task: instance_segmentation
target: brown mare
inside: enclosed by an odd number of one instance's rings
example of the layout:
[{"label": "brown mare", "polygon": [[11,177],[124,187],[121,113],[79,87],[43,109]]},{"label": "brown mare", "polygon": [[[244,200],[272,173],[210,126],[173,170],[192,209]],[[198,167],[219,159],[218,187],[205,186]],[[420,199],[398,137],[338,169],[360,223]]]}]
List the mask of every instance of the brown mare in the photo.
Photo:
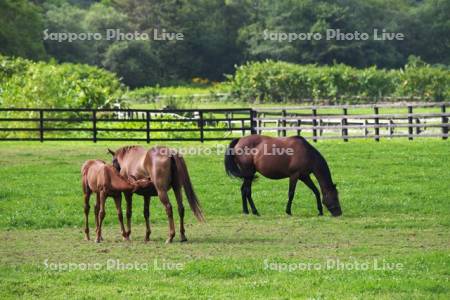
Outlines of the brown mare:
[{"label": "brown mare", "polygon": [[323,198],[324,204],[334,217],[342,214],[336,187],[332,180],[330,171],[326,161],[320,153],[303,138],[299,136],[278,138],[269,137],[255,134],[238,139],[234,139],[229,145],[225,155],[225,170],[229,176],[237,177],[243,179],[243,183],[241,187],[241,193],[244,213],[249,214],[247,202],[250,204],[253,214],[259,215],[251,196],[251,187],[256,171],[269,179],[278,179],[289,178],[290,180],[286,213],[291,215],[291,208],[297,182],[299,179],[303,182],[312,190],[316,197],[319,215],[323,215],[323,211],[319,191],[311,179],[310,174],[314,174],[319,183]]},{"label": "brown mare", "polygon": [[82,179],[82,187],[84,195],[85,234],[86,241],[90,239],[89,234],[89,230],[88,217],[90,208],[89,201],[92,193],[96,193],[97,199],[95,207],[96,242],[100,242],[102,239],[101,227],[105,216],[105,205],[106,199],[109,195],[114,198],[123,238],[127,237],[124,226],[121,204],[121,192],[133,192],[140,189],[147,189],[152,187],[153,185],[150,179],[135,180],[131,178],[127,180],[121,176],[117,170],[112,165],[107,165],[104,161],[98,160],[88,160],[83,165],[81,169]]},{"label": "brown mare", "polygon": [[[177,203],[180,220],[180,233],[181,241],[187,241],[184,225],[184,207],[182,201],[181,187],[183,187],[190,206],[196,218],[201,222],[204,220],[200,205],[192,186],[184,158],[177,154],[171,149],[164,147],[154,147],[148,150],[140,146],[127,146],[114,151],[108,149],[113,156],[112,160],[115,168],[125,177],[132,176],[138,179],[150,177],[154,185],[154,189],[150,190],[146,189],[136,191],[136,193],[144,196],[144,216],[146,224],[146,232],[145,241],[149,241],[151,232],[149,219],[150,215],[149,206],[151,196],[158,196],[162,204],[164,205],[169,222],[169,233],[166,243],[171,243],[175,235],[175,228],[172,207],[167,193],[170,188],[173,188]],[[132,200],[132,193],[128,191],[125,195],[127,206],[127,235],[129,236],[131,232]]]}]

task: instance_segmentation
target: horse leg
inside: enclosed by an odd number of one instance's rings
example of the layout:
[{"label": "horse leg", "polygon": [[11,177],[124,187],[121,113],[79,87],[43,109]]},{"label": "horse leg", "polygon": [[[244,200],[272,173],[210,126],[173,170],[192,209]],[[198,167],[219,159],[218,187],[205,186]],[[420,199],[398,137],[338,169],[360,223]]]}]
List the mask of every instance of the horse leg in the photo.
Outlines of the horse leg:
[{"label": "horse leg", "polygon": [[245,214],[249,214],[248,206],[247,202],[246,185],[245,180],[242,184],[241,189],[242,202],[243,212]]},{"label": "horse leg", "polygon": [[105,215],[105,207],[106,197],[106,193],[102,191],[101,193],[100,191],[100,206],[98,216],[98,226],[96,242],[98,243],[102,241],[103,240],[102,235],[102,225]]},{"label": "horse leg", "polygon": [[320,197],[320,193],[319,191],[312,180],[309,175],[307,176],[299,178],[305,183],[305,185],[311,189],[315,195],[317,203],[317,208],[319,212],[319,216],[322,216],[323,214],[323,209]]},{"label": "horse leg", "polygon": [[145,242],[151,241],[150,240],[151,229],[150,226],[150,203],[150,196],[146,195],[144,197],[144,208],[143,212],[146,224],[146,229]]},{"label": "horse leg", "polygon": [[98,215],[99,217],[100,201],[100,194],[98,191],[96,194],[96,203],[94,209],[96,232],[98,232],[99,226],[99,220]]},{"label": "horse leg", "polygon": [[132,193],[125,193],[126,205],[126,211],[127,225],[127,229],[126,233],[127,239],[128,241],[130,239],[131,231],[131,226],[132,208]]},{"label": "horse leg", "polygon": [[290,177],[289,185],[288,200],[286,207],[286,212],[288,215],[292,215],[291,210],[291,208],[293,200],[295,193],[298,177],[297,175]]},{"label": "horse leg", "polygon": [[187,241],[187,239],[185,235],[184,221],[184,217],[185,211],[184,206],[182,202],[182,198],[181,187],[179,186],[175,186],[173,187],[177,203],[179,216],[180,218],[180,238],[181,242],[183,242]]},{"label": "horse leg", "polygon": [[85,238],[86,240],[90,240],[89,231],[89,226],[88,217],[90,209],[89,201],[90,199],[91,191],[89,191],[87,190],[84,194],[84,208],[85,226]]},{"label": "horse leg", "polygon": [[252,214],[259,216],[259,214],[258,212],[251,196],[251,187],[253,179],[253,177],[251,178],[247,178],[243,181],[246,185],[246,192],[247,198],[251,208],[252,212]]},{"label": "horse leg", "polygon": [[121,230],[123,239],[126,240],[127,240],[127,236],[124,225],[123,218],[122,206],[121,205],[122,200],[121,193],[120,193],[114,197],[115,204],[117,212],[118,218],[120,225]]},{"label": "horse leg", "polygon": [[163,191],[158,191],[158,195],[161,202],[165,208],[169,223],[169,231],[168,238],[165,243],[170,243],[172,242],[175,235],[175,229],[173,217],[173,211],[166,190],[161,190]]}]

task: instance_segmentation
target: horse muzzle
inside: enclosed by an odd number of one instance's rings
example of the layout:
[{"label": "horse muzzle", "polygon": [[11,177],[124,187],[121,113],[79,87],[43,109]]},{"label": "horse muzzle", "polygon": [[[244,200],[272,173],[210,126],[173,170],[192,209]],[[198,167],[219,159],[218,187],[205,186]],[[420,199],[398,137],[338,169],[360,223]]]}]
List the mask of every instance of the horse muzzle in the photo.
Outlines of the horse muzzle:
[{"label": "horse muzzle", "polygon": [[328,209],[332,215],[332,216],[337,217],[342,215],[342,211],[340,206],[334,206],[336,207],[328,208]]}]

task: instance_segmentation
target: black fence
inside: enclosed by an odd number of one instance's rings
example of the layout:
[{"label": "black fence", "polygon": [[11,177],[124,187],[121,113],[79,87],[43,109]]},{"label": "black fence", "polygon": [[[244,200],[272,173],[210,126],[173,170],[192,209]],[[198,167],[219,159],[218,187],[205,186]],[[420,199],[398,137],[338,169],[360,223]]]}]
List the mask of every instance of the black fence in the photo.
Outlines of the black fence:
[{"label": "black fence", "polygon": [[0,108],[0,140],[7,141],[80,141],[143,141],[148,143],[152,141],[209,141],[228,140],[255,132],[253,123],[254,111],[248,108],[240,109],[190,109],[176,110],[118,109],[38,109],[16,108]]}]

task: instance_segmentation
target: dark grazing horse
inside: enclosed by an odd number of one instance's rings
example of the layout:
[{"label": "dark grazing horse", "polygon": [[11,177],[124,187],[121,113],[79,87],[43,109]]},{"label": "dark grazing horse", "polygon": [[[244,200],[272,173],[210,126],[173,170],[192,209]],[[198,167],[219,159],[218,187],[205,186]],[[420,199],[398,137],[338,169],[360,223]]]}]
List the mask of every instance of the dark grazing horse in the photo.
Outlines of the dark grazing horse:
[{"label": "dark grazing horse", "polygon": [[[172,207],[168,196],[168,192],[172,187],[176,198],[180,220],[180,231],[181,241],[186,241],[184,222],[184,207],[182,201],[182,197],[181,188],[183,188],[192,211],[197,219],[202,222],[204,218],[199,202],[192,186],[188,171],[183,157],[170,148],[164,147],[153,147],[148,150],[140,146],[127,146],[114,151],[107,149],[113,156],[112,161],[114,166],[120,173],[123,177],[132,177],[138,179],[151,178],[153,185],[151,189],[142,189],[134,192],[144,196],[144,216],[146,224],[146,232],[145,241],[149,241],[151,232],[150,225],[150,215],[149,206],[151,196],[158,196],[162,204],[164,205],[169,222],[169,233],[166,243],[171,243],[175,235],[175,228]],[[128,191],[125,195],[127,207],[126,213],[127,221],[127,238],[131,233],[132,199],[132,193]]]},{"label": "dark grazing horse", "polygon": [[252,198],[251,193],[251,187],[256,171],[269,179],[278,179],[289,178],[290,180],[286,213],[291,215],[291,208],[297,182],[299,179],[303,182],[312,190],[316,197],[319,215],[323,215],[323,210],[319,191],[311,179],[310,174],[314,174],[319,183],[323,198],[323,203],[333,216],[340,216],[342,212],[339,201],[336,186],[332,180],[330,171],[327,163],[323,156],[310,144],[303,138],[299,136],[277,138],[259,135],[255,134],[234,140],[230,143],[225,154],[224,160],[226,173],[230,176],[243,179],[241,190],[243,209],[244,214],[249,214],[247,203],[249,203],[253,214],[259,215]]}]

